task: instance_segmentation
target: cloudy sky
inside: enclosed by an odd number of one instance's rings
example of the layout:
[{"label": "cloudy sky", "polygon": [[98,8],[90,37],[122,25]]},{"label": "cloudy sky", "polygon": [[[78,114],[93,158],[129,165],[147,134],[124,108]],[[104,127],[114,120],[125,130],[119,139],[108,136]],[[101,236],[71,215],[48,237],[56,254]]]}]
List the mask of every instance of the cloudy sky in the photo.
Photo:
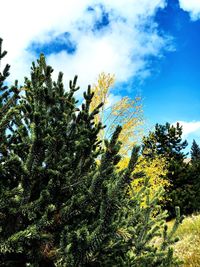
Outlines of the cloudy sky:
[{"label": "cloudy sky", "polygon": [[88,84],[93,84],[102,71],[116,75],[116,81],[115,86],[112,90],[113,99],[118,99],[126,95],[132,97],[139,94],[143,97],[144,111],[149,126],[157,122],[160,123],[180,121],[184,129],[184,137],[190,141],[194,138],[200,143],[200,21],[200,0],[72,0],[52,0],[48,1],[30,0],[21,0],[15,1],[7,0],[1,2],[0,35],[4,40],[4,47],[9,52],[6,60],[12,65],[10,83],[16,79],[23,83],[23,77],[28,75],[31,62],[37,58],[41,52],[45,53],[48,63],[52,65],[56,73],[61,70],[65,74],[64,78],[67,86],[69,79],[72,79],[75,74],[79,74],[79,82],[83,92]]}]

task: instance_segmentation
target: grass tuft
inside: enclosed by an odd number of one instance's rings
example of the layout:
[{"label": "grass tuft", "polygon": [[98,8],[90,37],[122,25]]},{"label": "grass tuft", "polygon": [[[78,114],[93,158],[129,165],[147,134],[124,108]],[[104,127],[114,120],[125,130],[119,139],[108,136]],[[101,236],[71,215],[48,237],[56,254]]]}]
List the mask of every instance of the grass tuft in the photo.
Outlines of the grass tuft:
[{"label": "grass tuft", "polygon": [[[174,246],[175,255],[179,257],[184,262],[183,267],[195,267],[200,266],[200,215],[193,215],[185,218],[180,226],[177,231],[176,234],[179,238],[180,239]],[[169,229],[172,224],[173,226],[173,221],[169,222]]]}]

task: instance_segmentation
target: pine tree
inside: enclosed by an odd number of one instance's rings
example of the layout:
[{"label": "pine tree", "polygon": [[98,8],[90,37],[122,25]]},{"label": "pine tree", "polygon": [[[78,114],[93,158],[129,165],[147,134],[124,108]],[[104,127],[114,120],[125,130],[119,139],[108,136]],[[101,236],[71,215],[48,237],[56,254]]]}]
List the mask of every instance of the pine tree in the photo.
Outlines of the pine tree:
[{"label": "pine tree", "polygon": [[[200,202],[200,195],[199,197],[200,191],[200,149],[198,145],[194,139],[192,144],[191,151],[191,160],[188,166],[188,181],[190,181],[190,194],[191,196],[188,202],[189,202],[191,208],[190,209],[190,213],[199,212]],[[188,206],[188,203],[185,205]]]},{"label": "pine tree", "polygon": [[200,148],[194,139],[192,144],[191,151],[191,160],[193,163],[200,160]]},{"label": "pine tree", "polygon": [[150,132],[148,136],[143,138],[143,155],[150,160],[155,158],[157,156],[163,156],[166,160],[168,167],[166,178],[167,178],[171,186],[167,188],[166,193],[167,199],[165,206],[169,212],[170,216],[175,216],[174,210],[174,206],[180,206],[182,212],[185,208],[184,203],[182,199],[187,190],[183,190],[184,186],[188,184],[188,170],[187,165],[184,161],[186,155],[183,151],[187,145],[187,141],[182,141],[182,128],[178,122],[175,127],[167,123],[164,125],[155,124],[155,132]]},{"label": "pine tree", "polygon": [[[89,86],[84,95],[84,102],[79,110],[74,94],[79,89],[76,85],[77,77],[70,83],[68,92],[64,90],[62,79],[63,75],[60,73],[55,83],[51,77],[53,69],[46,65],[45,59],[42,54],[37,63],[32,65],[31,78],[26,78],[20,98],[14,102],[7,112],[14,111],[13,117],[9,117],[0,132],[3,136],[1,150],[0,181],[1,185],[0,220],[0,266],[66,266],[70,267],[95,266],[175,266],[176,262],[170,245],[173,241],[173,234],[181,220],[179,213],[173,231],[167,234],[167,229],[164,225],[166,214],[159,211],[158,201],[160,192],[152,198],[149,197],[148,182],[134,197],[130,198],[130,184],[133,178],[131,174],[137,163],[139,147],[134,147],[128,167],[119,173],[116,166],[120,159],[119,152],[120,148],[119,135],[122,127],[117,127],[110,140],[105,140],[105,150],[101,149],[98,133],[104,126],[94,123],[94,116],[100,111],[101,103],[90,113],[90,105],[93,95]],[[162,240],[158,246],[152,241],[163,233]],[[4,154],[2,146],[7,145]],[[3,102],[3,108],[8,104]],[[21,91],[15,87],[16,92]]]},{"label": "pine tree", "polygon": [[151,132],[150,131],[148,136],[143,138],[143,155],[147,156],[152,157],[155,155],[161,155],[168,159],[182,160],[186,157],[183,151],[187,146],[188,145],[186,140],[182,142],[182,127],[178,122],[175,126],[168,123],[164,124],[166,125],[156,124],[155,127],[155,131]]}]

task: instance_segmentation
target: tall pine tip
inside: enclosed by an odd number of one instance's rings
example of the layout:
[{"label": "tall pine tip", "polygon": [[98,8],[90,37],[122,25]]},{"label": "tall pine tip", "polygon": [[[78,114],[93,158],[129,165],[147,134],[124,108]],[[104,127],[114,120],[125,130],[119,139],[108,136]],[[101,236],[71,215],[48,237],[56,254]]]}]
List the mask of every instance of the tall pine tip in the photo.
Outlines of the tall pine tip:
[{"label": "tall pine tip", "polygon": [[77,83],[78,78],[78,74],[77,76],[76,74],[73,80],[73,86],[72,84],[73,88],[75,88]]},{"label": "tall pine tip", "polygon": [[0,38],[0,61],[7,53],[7,51],[3,51],[2,53],[2,46],[3,40],[4,39]]},{"label": "tall pine tip", "polygon": [[45,58],[45,57],[44,53],[40,53],[40,58],[46,59]]},{"label": "tall pine tip", "polygon": [[127,170],[126,174],[129,175],[134,169],[138,161],[139,154],[140,148],[140,146],[134,146],[132,150],[131,157],[129,161]]},{"label": "tall pine tip", "polygon": [[180,207],[178,206],[176,206],[175,209],[176,221],[179,223],[181,219],[180,212]]},{"label": "tall pine tip", "polygon": [[180,208],[179,206],[176,206],[175,209],[176,221],[180,223],[182,223],[182,222],[185,218],[185,216],[183,215],[181,215]]},{"label": "tall pine tip", "polygon": [[91,85],[88,85],[87,94],[90,95],[91,95]]},{"label": "tall pine tip", "polygon": [[77,82],[78,76],[78,75],[75,75],[73,82],[73,84],[75,87]]},{"label": "tall pine tip", "polygon": [[116,145],[117,143],[121,145],[121,143],[119,142],[117,142],[121,131],[122,130],[122,126],[118,125],[117,126],[112,136],[110,141],[110,145],[111,147]]},{"label": "tall pine tip", "polygon": [[7,63],[3,71],[3,75],[4,77],[8,77],[10,75],[9,71],[10,67],[9,63],[8,65]]},{"label": "tall pine tip", "polygon": [[58,74],[58,81],[61,82],[63,78],[63,74],[64,76],[63,72],[60,71]]},{"label": "tall pine tip", "polygon": [[46,61],[44,53],[40,53],[40,56],[38,60],[37,61],[39,65],[42,64],[42,65],[46,65]]},{"label": "tall pine tip", "polygon": [[70,80],[69,82],[69,86],[70,90],[72,90],[74,92],[80,89],[79,85],[77,88],[76,85],[78,77],[78,75],[75,75],[74,79],[72,80],[74,81]]},{"label": "tall pine tip", "polygon": [[0,56],[0,60],[1,59],[7,54],[7,51],[3,51]]}]

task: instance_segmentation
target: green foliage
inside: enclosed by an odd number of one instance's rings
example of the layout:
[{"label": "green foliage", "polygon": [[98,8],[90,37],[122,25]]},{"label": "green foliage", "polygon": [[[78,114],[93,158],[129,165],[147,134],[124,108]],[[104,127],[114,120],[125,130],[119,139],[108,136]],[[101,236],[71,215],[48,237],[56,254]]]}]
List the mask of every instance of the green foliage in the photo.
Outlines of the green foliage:
[{"label": "green foliage", "polygon": [[[166,177],[168,180],[170,185],[167,189],[166,192],[168,200],[166,202],[165,207],[169,212],[170,216],[175,216],[174,210],[174,206],[180,206],[181,210],[185,209],[183,198],[183,196],[189,189],[187,185],[188,183],[187,178],[188,180],[188,167],[184,161],[185,155],[183,151],[187,145],[187,141],[182,141],[182,127],[177,122],[176,126],[170,125],[168,122],[164,125],[155,124],[155,132],[150,132],[148,136],[143,138],[143,155],[151,160],[152,160],[158,155],[164,157],[166,161],[167,165],[167,173]],[[184,186],[186,188],[183,190]]]},{"label": "green foliage", "polygon": [[200,201],[199,193],[200,191],[200,149],[198,145],[194,139],[191,149],[191,162],[187,163],[184,160],[186,155],[184,154],[183,149],[186,147],[187,143],[186,141],[183,142],[181,138],[182,133],[182,129],[180,125],[172,126],[168,123],[165,125],[155,125],[155,132],[150,132],[148,136],[144,138],[143,155],[151,162],[155,159],[156,155],[162,156],[165,158],[167,165],[167,173],[166,177],[171,185],[166,189],[166,193],[168,200],[166,203],[165,208],[168,210],[171,217],[175,216],[174,211],[174,206],[179,206],[181,210],[181,213],[186,215],[195,212],[199,211]]},{"label": "green foliage", "polygon": [[191,151],[191,159],[192,163],[194,163],[198,161],[200,161],[200,148],[194,139],[192,144]]},{"label": "green foliage", "polygon": [[188,187],[190,192],[186,195],[188,199],[186,199],[187,202],[185,206],[190,208],[188,213],[186,214],[191,214],[195,212],[199,212],[200,208],[200,149],[198,145],[194,139],[191,149],[191,160],[189,164],[188,163],[187,175]]},{"label": "green foliage", "polygon": [[[159,211],[158,201],[161,191],[151,198],[148,183],[130,199],[129,195],[130,185],[132,181],[132,173],[137,163],[139,148],[134,146],[128,166],[122,171],[118,172],[116,166],[120,160],[119,152],[120,146],[118,139],[121,129],[120,125],[116,128],[111,139],[105,141],[105,151],[100,148],[99,133],[103,127],[101,123],[94,123],[94,116],[100,111],[101,103],[90,113],[90,105],[93,95],[89,86],[84,95],[84,102],[79,110],[73,94],[79,89],[76,85],[77,77],[69,83],[69,90],[65,92],[62,80],[63,73],[59,73],[58,80],[54,82],[51,76],[53,71],[51,67],[46,65],[45,59],[42,54],[40,59],[32,65],[31,78],[26,78],[22,88],[23,92],[18,100],[20,90],[15,87],[1,103],[1,113],[7,118],[0,131],[1,138],[0,159],[0,266],[60,266],[64,267],[101,266],[177,266],[170,246],[173,241],[174,230],[169,234],[164,226],[165,214]],[[161,244],[154,243],[154,237],[159,236],[163,233]],[[178,213],[175,229],[181,218]],[[12,109],[12,116],[7,116]],[[141,205],[146,198],[146,205]],[[9,105],[9,99],[13,99]]]},{"label": "green foliage", "polygon": [[165,157],[166,159],[181,160],[185,157],[185,154],[181,151],[186,148],[187,144],[187,140],[182,142],[182,128],[178,122],[176,126],[170,125],[171,124],[167,123],[164,125],[156,124],[155,126],[155,130],[154,132],[150,132],[148,136],[143,138],[143,155],[151,157],[154,157],[154,155],[161,155]]}]

